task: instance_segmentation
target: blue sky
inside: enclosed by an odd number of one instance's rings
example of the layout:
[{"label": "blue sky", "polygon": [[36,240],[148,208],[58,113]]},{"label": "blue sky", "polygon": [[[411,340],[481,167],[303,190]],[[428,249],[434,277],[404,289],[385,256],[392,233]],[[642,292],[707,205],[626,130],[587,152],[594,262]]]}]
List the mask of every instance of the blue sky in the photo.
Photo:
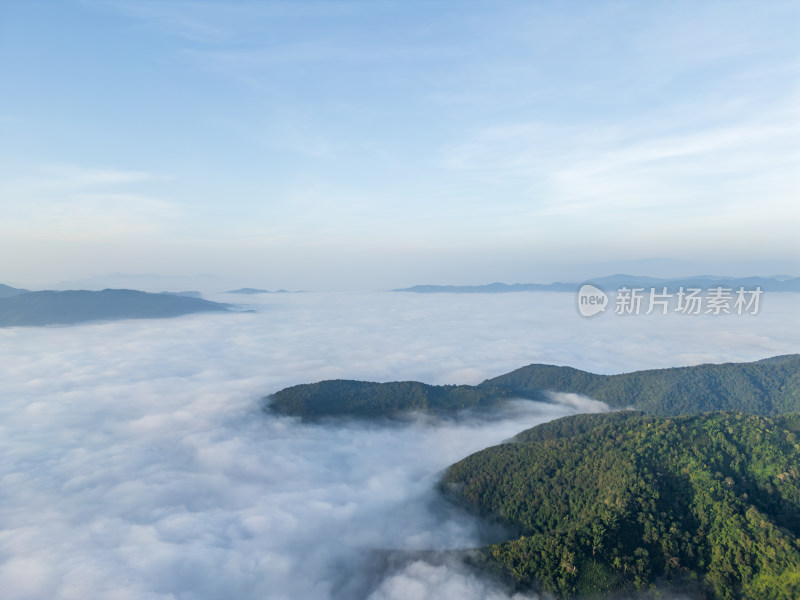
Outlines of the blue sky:
[{"label": "blue sky", "polygon": [[246,285],[314,289],[377,289],[415,284],[539,281],[605,274],[620,262],[668,256],[687,274],[708,270],[767,275],[800,267],[800,93],[800,7],[794,2],[314,2],[3,1],[0,12],[0,282],[37,285],[116,272],[173,275],[209,273]]}]

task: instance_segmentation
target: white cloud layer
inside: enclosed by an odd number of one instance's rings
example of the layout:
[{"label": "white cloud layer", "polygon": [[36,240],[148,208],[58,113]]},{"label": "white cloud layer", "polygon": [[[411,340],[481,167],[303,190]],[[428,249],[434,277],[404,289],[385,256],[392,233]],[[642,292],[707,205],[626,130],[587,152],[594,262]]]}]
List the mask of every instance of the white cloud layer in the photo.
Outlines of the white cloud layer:
[{"label": "white cloud layer", "polygon": [[374,567],[387,552],[470,547],[487,534],[471,517],[445,508],[432,490],[441,469],[472,452],[501,441],[534,424],[587,408],[586,399],[574,398],[560,405],[524,403],[490,424],[470,421],[386,427],[359,424],[325,427],[264,415],[259,398],[288,385],[339,377],[379,380],[416,379],[434,383],[474,383],[532,362],[562,363],[605,373],[724,360],[747,360],[800,351],[795,294],[768,294],[757,317],[578,317],[570,294],[425,295],[383,294],[288,294],[261,296],[257,314],[203,315],[164,321],[133,321],[69,327],[0,329],[0,588],[5,599],[272,599],[507,598],[506,592],[451,564],[434,564],[420,557],[384,571]]},{"label": "white cloud layer", "polygon": [[[447,600],[459,598],[480,598],[484,600],[509,600],[509,596],[490,584],[470,573],[465,573],[463,569],[453,565],[433,565],[423,561],[415,561],[400,572],[387,577],[368,600]],[[535,594],[525,595],[517,593],[510,597],[510,600],[538,600],[539,596]]]}]

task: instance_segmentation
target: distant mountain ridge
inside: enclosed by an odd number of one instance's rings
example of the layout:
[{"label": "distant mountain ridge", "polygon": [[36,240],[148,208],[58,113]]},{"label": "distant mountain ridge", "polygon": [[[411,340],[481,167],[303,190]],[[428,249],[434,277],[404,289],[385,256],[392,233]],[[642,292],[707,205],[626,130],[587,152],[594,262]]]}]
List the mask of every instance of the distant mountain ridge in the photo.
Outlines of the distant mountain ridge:
[{"label": "distant mountain ridge", "polygon": [[202,298],[202,293],[198,291],[182,291],[176,292],[164,291],[159,292],[163,294],[188,297],[197,298]]},{"label": "distant mountain ridge", "polygon": [[107,289],[100,291],[74,290],[66,291],[45,291],[27,292],[0,298],[0,327],[56,325],[76,324],[91,321],[148,318],[166,318],[202,312],[229,312],[232,306],[183,295],[144,292],[135,290]]},{"label": "distant mountain ridge", "polygon": [[420,411],[433,413],[495,406],[510,398],[547,400],[547,391],[583,394],[604,402],[614,408],[635,408],[653,415],[664,416],[716,410],[739,410],[754,414],[769,415],[800,411],[800,355],[785,355],[748,363],[705,364],[687,367],[647,370],[615,375],[599,375],[564,366],[533,364],[485,381],[476,386],[460,385],[434,386],[417,382],[397,382],[381,383],[338,380],[299,385],[284,389],[268,397],[268,408],[274,412],[309,419],[345,416],[359,418],[392,417],[405,412]]},{"label": "distant mountain ridge", "polygon": [[499,293],[533,291],[543,291],[572,292],[577,289],[577,284],[556,282],[548,284],[529,283],[523,284],[519,283],[511,284],[507,284],[499,282],[482,285],[466,285],[462,286],[450,285],[416,285],[408,288],[394,289],[393,292],[436,293]]},{"label": "distant mountain ridge", "polygon": [[10,297],[29,292],[29,290],[19,288],[15,288],[11,286],[4,284],[0,284],[0,298]]},{"label": "distant mountain ridge", "polygon": [[273,292],[273,291],[262,289],[245,287],[225,292],[231,294],[251,295],[264,294],[272,294],[276,293],[279,294],[298,293],[302,293],[299,291],[291,291],[284,289],[279,289]]},{"label": "distant mountain ridge", "polygon": [[273,292],[263,289],[244,287],[246,288],[241,288],[233,290],[230,290],[224,293],[235,294],[251,295],[260,294],[268,294]]},{"label": "distant mountain ridge", "polygon": [[[768,277],[724,277],[708,275],[693,276],[680,278],[658,278],[620,274],[585,280],[610,292],[622,287],[649,289],[654,288],[660,291],[666,287],[669,292],[675,292],[681,287],[707,289],[719,287],[735,289],[741,288],[752,289],[759,287],[766,292],[800,292],[800,277],[790,278]],[[496,282],[491,284],[458,286],[452,285],[420,285],[392,290],[396,292],[435,293],[502,293],[530,291],[575,292],[583,282],[568,283],[556,282],[547,284],[533,283],[523,283],[508,284]]]}]

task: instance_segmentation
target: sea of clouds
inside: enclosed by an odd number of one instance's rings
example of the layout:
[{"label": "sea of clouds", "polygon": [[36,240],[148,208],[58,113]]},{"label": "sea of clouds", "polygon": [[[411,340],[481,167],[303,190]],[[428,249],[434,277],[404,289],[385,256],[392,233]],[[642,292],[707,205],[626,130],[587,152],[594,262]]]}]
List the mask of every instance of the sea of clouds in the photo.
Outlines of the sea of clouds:
[{"label": "sea of clouds", "polygon": [[[517,403],[496,420],[418,421],[392,426],[361,423],[312,425],[264,413],[262,397],[289,385],[326,379],[419,380],[431,383],[475,383],[533,362],[564,364],[603,373],[731,360],[750,360],[800,351],[800,324],[797,294],[768,294],[759,315],[687,316],[675,315],[579,317],[570,294],[421,295],[388,293],[278,294],[244,298],[256,312],[40,328],[0,328],[0,592],[5,599],[155,600],[248,599],[358,600],[508,599],[507,591],[450,561],[427,558],[423,551],[473,547],[497,534],[443,502],[433,490],[442,469],[473,452],[500,442],[533,425],[574,412],[604,409],[599,402],[568,396],[559,404]],[[211,299],[242,302],[242,297],[220,295]]]}]

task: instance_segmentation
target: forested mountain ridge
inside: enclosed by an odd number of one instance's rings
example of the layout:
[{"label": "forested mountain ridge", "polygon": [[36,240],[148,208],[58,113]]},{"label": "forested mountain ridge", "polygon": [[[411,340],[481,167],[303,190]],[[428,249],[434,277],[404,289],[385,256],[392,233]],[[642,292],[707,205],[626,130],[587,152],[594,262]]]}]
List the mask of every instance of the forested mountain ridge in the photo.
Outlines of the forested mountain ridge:
[{"label": "forested mountain ridge", "polygon": [[[730,600],[795,600],[800,597],[800,415],[800,355],[786,355],[749,363],[711,364],[610,375],[596,375],[568,367],[533,364],[473,386],[435,386],[412,381],[383,383],[336,380],[289,387],[270,397],[270,410],[313,420],[326,417],[382,418],[414,411],[438,413],[469,408],[490,409],[512,398],[545,399],[547,390],[585,394],[619,408],[634,406],[642,410],[578,415],[553,421],[520,433],[512,442],[481,451],[448,468],[440,488],[452,500],[482,516],[499,522],[515,533],[506,541],[469,554],[467,560],[512,580],[519,588],[544,590],[564,597],[648,588],[654,584],[690,588],[707,598]],[[703,412],[722,409],[738,412]]]},{"label": "forested mountain ridge", "polygon": [[459,385],[437,386],[414,382],[375,383],[346,380],[332,380],[294,386],[280,391],[270,397],[269,408],[276,412],[308,419],[343,416],[366,418],[393,416],[406,411],[425,411],[432,412],[496,406],[508,398],[547,400],[546,391],[579,393],[605,402],[614,408],[635,408],[654,415],[673,415],[716,410],[739,410],[754,414],[771,415],[800,411],[800,355],[786,355],[748,363],[705,364],[696,366],[640,371],[616,375],[597,375],[569,367],[533,364],[485,381],[477,386]]},{"label": "forested mountain ridge", "polygon": [[800,595],[800,416],[796,414],[769,418],[738,413],[722,413],[662,418],[631,412],[570,416],[520,433],[514,442],[482,450],[447,469],[441,487],[450,498],[485,517],[500,521],[517,533],[508,541],[483,549],[479,564],[513,579],[519,586],[543,589],[565,597],[632,587],[645,588],[657,581],[692,585],[711,599],[797,599]]},{"label": "forested mountain ridge", "polygon": [[443,413],[465,409],[488,408],[515,396],[509,390],[487,387],[444,385],[438,386],[412,381],[382,383],[344,380],[328,380],[312,384],[303,384],[283,389],[270,397],[269,408],[275,412],[292,415],[311,420],[326,417],[354,417],[361,418],[394,417],[404,413],[413,411],[433,413]]},{"label": "forested mountain ridge", "polygon": [[703,364],[694,366],[639,371],[615,375],[598,375],[567,367],[533,364],[483,382],[478,387],[510,389],[522,397],[532,390],[547,390],[578,393],[603,401],[613,407],[634,408],[655,415],[670,415],[719,410],[738,410],[764,415],[800,411],[800,355],[785,355],[748,363]]}]

